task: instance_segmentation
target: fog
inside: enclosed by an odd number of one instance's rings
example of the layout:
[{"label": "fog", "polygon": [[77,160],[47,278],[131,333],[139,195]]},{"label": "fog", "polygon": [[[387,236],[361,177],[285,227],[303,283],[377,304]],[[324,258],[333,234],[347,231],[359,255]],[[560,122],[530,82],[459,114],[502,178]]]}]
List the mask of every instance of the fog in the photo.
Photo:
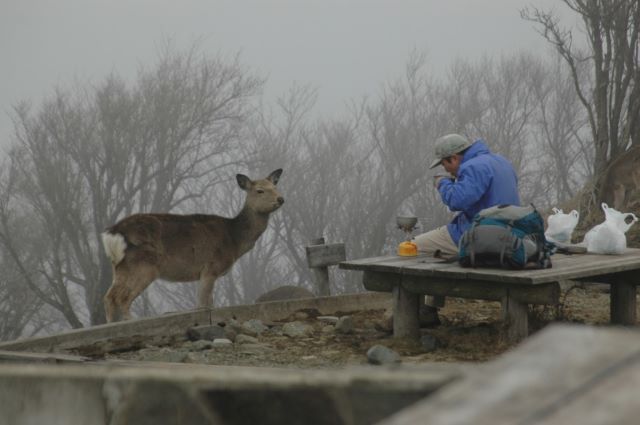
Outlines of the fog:
[{"label": "fog", "polygon": [[[245,197],[235,178],[238,172],[258,180],[277,168],[284,169],[278,188],[287,202],[271,217],[265,234],[214,287],[214,306],[251,303],[260,295],[283,284],[315,289],[305,254],[305,246],[318,237],[345,243],[348,259],[392,254],[403,236],[394,222],[397,215],[416,215],[424,232],[448,222],[453,214],[442,204],[427,165],[434,160],[430,142],[449,131],[486,139],[490,149],[509,158],[517,172],[521,202],[548,208],[574,196],[592,176],[594,148],[584,141],[590,131],[572,77],[532,23],[519,17],[528,0],[464,1],[333,1],[311,2],[275,1],[64,1],[25,1],[5,3],[0,18],[0,45],[3,55],[0,83],[0,145],[10,147],[0,169],[0,300],[0,313],[10,317],[0,329],[0,340],[105,322],[103,298],[112,282],[111,264],[100,241],[102,232],[122,218],[138,212],[208,213],[232,218],[241,210]],[[193,308],[197,285],[170,285],[157,281],[132,304],[135,317]],[[332,294],[362,291],[362,285],[355,275],[336,269]],[[535,7],[552,8],[558,1],[538,0]],[[560,9],[555,16],[564,18],[568,12]],[[579,75],[589,83],[588,72]]]},{"label": "fog", "polygon": [[65,87],[77,80],[88,82],[99,81],[112,70],[126,77],[133,77],[139,67],[153,61],[157,54],[157,45],[169,38],[178,46],[187,46],[200,39],[205,53],[240,54],[243,62],[268,79],[264,91],[266,102],[284,93],[294,82],[316,86],[319,95],[315,113],[333,117],[343,113],[345,100],[373,94],[387,80],[402,74],[409,52],[415,49],[427,52],[429,69],[441,74],[455,57],[476,58],[485,53],[495,55],[521,50],[538,51],[549,48],[531,24],[519,18],[519,10],[530,4],[552,9],[559,2],[552,0],[453,0],[382,1],[378,0],[324,1],[264,0],[228,1],[110,0],[3,0],[0,16],[0,139],[5,146],[12,127],[9,115],[12,105],[21,100],[29,100],[36,104],[57,85]]}]

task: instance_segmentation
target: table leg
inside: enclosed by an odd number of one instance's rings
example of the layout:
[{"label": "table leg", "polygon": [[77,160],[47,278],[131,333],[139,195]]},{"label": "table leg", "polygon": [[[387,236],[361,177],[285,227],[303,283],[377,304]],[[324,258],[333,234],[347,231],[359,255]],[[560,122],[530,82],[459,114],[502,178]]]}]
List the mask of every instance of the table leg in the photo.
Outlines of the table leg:
[{"label": "table leg", "polygon": [[612,324],[631,325],[636,325],[636,285],[627,281],[618,281],[611,284],[610,299],[610,319]]},{"label": "table leg", "polygon": [[432,307],[441,308],[445,306],[445,296],[437,295],[426,295],[424,301],[425,305],[432,306]]},{"label": "table leg", "polygon": [[508,294],[501,300],[502,308],[502,318],[506,325],[506,337],[509,342],[517,342],[528,337],[528,308],[527,304],[519,301]]},{"label": "table leg", "polygon": [[401,284],[398,284],[393,287],[392,293],[393,297],[393,333],[395,338],[401,338],[405,337],[416,338],[420,336],[418,316],[419,312],[419,305],[420,295],[409,292],[403,288]]}]

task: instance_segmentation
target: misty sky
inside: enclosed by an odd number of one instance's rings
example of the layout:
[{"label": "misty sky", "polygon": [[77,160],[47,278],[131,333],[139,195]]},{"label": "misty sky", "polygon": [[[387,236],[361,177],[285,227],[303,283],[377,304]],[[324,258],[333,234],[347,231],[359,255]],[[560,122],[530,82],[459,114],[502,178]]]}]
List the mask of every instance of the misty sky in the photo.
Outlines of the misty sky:
[{"label": "misty sky", "polygon": [[384,81],[401,76],[410,51],[414,48],[428,53],[428,67],[440,74],[455,57],[476,58],[484,53],[497,54],[523,50],[544,52],[548,46],[530,23],[520,19],[519,10],[530,4],[556,9],[567,15],[559,0],[228,0],[0,0],[0,144],[5,145],[12,128],[7,114],[17,100],[30,100],[36,105],[57,86],[68,86],[76,79],[84,82],[99,81],[113,70],[131,80],[141,64],[153,65],[159,43],[170,37],[180,47],[188,46],[201,37],[204,52],[231,54],[240,51],[242,62],[269,79],[264,91],[267,101],[286,91],[293,83],[310,84],[318,88],[319,97],[316,112],[325,116],[339,115],[346,100],[367,94],[375,95]]}]

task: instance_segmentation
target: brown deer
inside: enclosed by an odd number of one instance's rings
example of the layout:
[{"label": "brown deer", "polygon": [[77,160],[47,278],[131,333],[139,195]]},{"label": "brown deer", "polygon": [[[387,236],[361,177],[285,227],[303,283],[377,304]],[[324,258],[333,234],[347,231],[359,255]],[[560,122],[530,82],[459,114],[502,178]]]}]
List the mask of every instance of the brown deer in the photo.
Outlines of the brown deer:
[{"label": "brown deer", "polygon": [[634,146],[622,154],[608,166],[604,183],[603,197],[604,201],[612,205],[614,209],[621,211],[625,209],[633,208],[638,206],[636,203],[640,194],[640,146]]},{"label": "brown deer", "polygon": [[241,173],[236,176],[238,184],[246,193],[245,205],[235,218],[200,214],[188,215],[166,214],[135,214],[125,218],[106,230],[102,235],[105,251],[112,261],[113,281],[104,298],[106,316],[108,323],[121,318],[130,319],[130,307],[134,299],[157,278],[175,282],[200,281],[198,307],[209,307],[212,303],[212,291],[217,278],[226,274],[239,257],[251,249],[267,227],[270,214],[283,205],[284,199],[275,188],[283,169],[278,169],[264,179],[253,181]]}]

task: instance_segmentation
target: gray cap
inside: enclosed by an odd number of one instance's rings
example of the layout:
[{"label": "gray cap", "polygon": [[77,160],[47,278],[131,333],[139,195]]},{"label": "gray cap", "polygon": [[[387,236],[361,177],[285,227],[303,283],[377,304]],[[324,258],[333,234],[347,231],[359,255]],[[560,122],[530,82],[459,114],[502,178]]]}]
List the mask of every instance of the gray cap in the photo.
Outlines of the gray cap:
[{"label": "gray cap", "polygon": [[434,168],[441,164],[442,159],[449,157],[464,150],[470,146],[471,146],[471,142],[463,136],[456,134],[448,134],[437,139],[434,148],[436,158],[429,168]]}]

